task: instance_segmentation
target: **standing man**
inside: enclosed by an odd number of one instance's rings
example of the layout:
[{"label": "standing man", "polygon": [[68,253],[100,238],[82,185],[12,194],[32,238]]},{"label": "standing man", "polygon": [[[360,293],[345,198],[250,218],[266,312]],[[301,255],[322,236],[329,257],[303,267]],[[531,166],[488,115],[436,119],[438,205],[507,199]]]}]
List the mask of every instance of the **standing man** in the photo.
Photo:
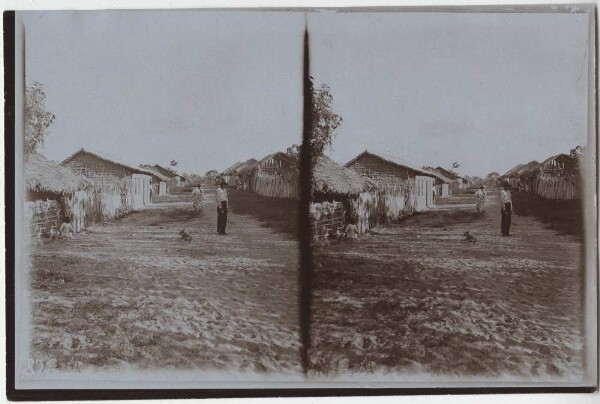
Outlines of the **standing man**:
[{"label": "standing man", "polygon": [[225,181],[222,180],[219,184],[216,193],[217,211],[218,215],[217,224],[217,230],[218,234],[226,234],[225,230],[227,221],[228,203],[228,198],[226,190],[224,188]]},{"label": "standing man", "polygon": [[503,188],[500,193],[501,205],[501,216],[502,214],[501,223],[501,230],[502,236],[511,236],[510,232],[512,209],[512,204],[511,195],[509,189],[509,184],[510,183],[506,182],[503,184]]}]

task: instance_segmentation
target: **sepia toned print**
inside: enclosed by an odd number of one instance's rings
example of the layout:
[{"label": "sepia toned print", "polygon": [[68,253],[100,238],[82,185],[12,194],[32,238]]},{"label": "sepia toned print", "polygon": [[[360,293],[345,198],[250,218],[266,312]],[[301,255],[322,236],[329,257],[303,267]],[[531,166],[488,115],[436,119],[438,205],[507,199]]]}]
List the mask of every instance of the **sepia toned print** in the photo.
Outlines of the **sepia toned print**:
[{"label": "sepia toned print", "polygon": [[[407,13],[321,14],[311,19],[311,74],[328,84],[332,97],[331,107],[343,120],[331,135],[331,146],[314,166],[311,214],[314,272],[309,376],[313,380],[336,382],[361,380],[409,383],[460,381],[581,381],[587,378],[586,311],[586,275],[593,262],[585,260],[585,201],[590,192],[595,144],[587,121],[588,17],[583,14],[550,15]],[[556,34],[557,26],[569,34],[569,38]],[[560,82],[560,90],[549,84]]]},{"label": "sepia toned print", "polygon": [[[301,376],[297,278],[298,162],[286,149],[302,141],[300,56],[303,15],[286,13],[272,14],[176,12],[34,12],[23,15],[26,38],[26,119],[24,153],[24,242],[28,250],[25,284],[31,314],[28,327],[21,330],[27,362],[19,362],[19,375],[26,381],[86,379],[91,386],[102,375],[136,371],[151,372],[147,378],[161,382],[160,371],[201,372],[226,380],[269,379],[268,373],[287,381]],[[167,32],[147,32],[152,23],[169,25]],[[63,46],[72,50],[72,59],[59,52]],[[244,35],[253,45],[238,42]],[[231,23],[238,26],[238,33],[230,32]]]},{"label": "sepia toned print", "polygon": [[15,387],[41,395],[47,389],[185,389],[203,392],[223,389],[400,388],[590,388],[596,384],[596,156],[594,80],[595,62],[595,18],[591,7],[540,6],[535,8],[447,9],[31,11],[16,13],[15,154]]}]

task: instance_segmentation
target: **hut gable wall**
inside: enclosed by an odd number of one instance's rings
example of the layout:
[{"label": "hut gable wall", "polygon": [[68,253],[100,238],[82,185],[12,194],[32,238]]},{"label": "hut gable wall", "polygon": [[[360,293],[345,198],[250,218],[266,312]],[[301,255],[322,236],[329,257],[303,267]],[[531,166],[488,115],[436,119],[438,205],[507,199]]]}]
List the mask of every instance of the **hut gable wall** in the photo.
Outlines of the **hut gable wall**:
[{"label": "hut gable wall", "polygon": [[125,167],[124,166],[107,161],[87,153],[79,153],[71,159],[63,164],[64,165],[88,177],[101,179],[113,177],[122,178],[130,176],[135,173],[134,171]]},{"label": "hut gable wall", "polygon": [[414,179],[419,173],[407,167],[402,167],[383,160],[371,155],[362,155],[350,163],[347,167],[356,171],[363,175],[381,182],[386,182],[400,179],[403,180]]}]

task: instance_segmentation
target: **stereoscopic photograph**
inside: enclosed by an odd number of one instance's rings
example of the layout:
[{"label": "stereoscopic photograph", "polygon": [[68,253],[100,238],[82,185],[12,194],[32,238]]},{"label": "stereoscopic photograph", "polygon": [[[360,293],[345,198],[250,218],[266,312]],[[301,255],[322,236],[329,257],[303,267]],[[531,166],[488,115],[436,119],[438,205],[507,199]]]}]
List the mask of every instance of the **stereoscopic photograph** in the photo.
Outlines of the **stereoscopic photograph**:
[{"label": "stereoscopic photograph", "polygon": [[595,50],[596,23],[593,6],[556,6],[435,9],[380,9],[16,11],[14,19],[14,62],[15,250],[14,287],[14,388],[18,390],[63,389],[443,388],[595,387],[597,378],[597,310]]},{"label": "stereoscopic photograph", "polygon": [[323,156],[313,169],[314,194],[311,206],[314,271],[310,373],[338,380],[361,378],[420,382],[430,380],[545,381],[582,382],[590,365],[586,356],[594,343],[586,344],[586,327],[595,327],[594,321],[586,324],[586,299],[595,284],[586,284],[595,269],[594,236],[595,142],[589,72],[594,71],[590,55],[590,15],[583,13],[529,14],[499,13],[357,13],[337,14],[320,13],[309,18],[311,37],[311,74],[327,83],[337,120],[330,119],[332,129],[339,123]]},{"label": "stereoscopic photograph", "polygon": [[[22,360],[17,361],[18,378],[30,381],[69,377],[126,381],[141,371],[163,389],[176,379],[196,381],[294,380],[301,376],[299,332],[297,158],[293,151],[302,140],[302,60],[304,15],[300,13],[260,13],[183,11],[67,12],[23,12],[21,22],[25,60],[25,119],[23,151],[23,242],[25,254],[20,274],[30,317],[22,330]],[[175,376],[160,376],[156,371],[168,371]]]}]

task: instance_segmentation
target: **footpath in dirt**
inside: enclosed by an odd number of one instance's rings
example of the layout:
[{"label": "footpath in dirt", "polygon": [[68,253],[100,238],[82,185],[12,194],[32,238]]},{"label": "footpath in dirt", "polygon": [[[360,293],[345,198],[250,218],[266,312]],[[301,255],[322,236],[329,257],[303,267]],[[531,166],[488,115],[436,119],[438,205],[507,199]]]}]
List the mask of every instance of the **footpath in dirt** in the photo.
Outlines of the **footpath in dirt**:
[{"label": "footpath in dirt", "polygon": [[[579,378],[583,371],[583,294],[584,270],[581,241],[572,236],[561,236],[534,219],[513,215],[512,237],[500,237],[500,208],[498,190],[494,190],[489,197],[487,211],[481,214],[475,211],[474,197],[470,195],[449,198],[435,209],[415,215],[404,222],[385,226],[355,242],[339,242],[314,248],[317,264],[313,308],[311,364],[313,374],[365,371],[422,372],[440,375],[486,377]],[[466,230],[477,239],[468,243],[463,234]]]},{"label": "footpath in dirt", "polygon": [[[123,365],[144,369],[229,369],[254,372],[300,373],[297,286],[297,242],[261,226],[257,220],[236,214],[234,205],[230,211],[226,236],[216,233],[216,205],[213,192],[206,194],[203,213],[199,216],[192,211],[190,195],[167,197],[166,201],[117,221],[91,227],[71,240],[44,241],[34,247],[31,259],[33,315],[32,322],[33,341],[32,355],[44,363],[46,369],[66,370],[110,367]],[[183,240],[178,233],[182,229],[192,236],[191,242]]]}]

